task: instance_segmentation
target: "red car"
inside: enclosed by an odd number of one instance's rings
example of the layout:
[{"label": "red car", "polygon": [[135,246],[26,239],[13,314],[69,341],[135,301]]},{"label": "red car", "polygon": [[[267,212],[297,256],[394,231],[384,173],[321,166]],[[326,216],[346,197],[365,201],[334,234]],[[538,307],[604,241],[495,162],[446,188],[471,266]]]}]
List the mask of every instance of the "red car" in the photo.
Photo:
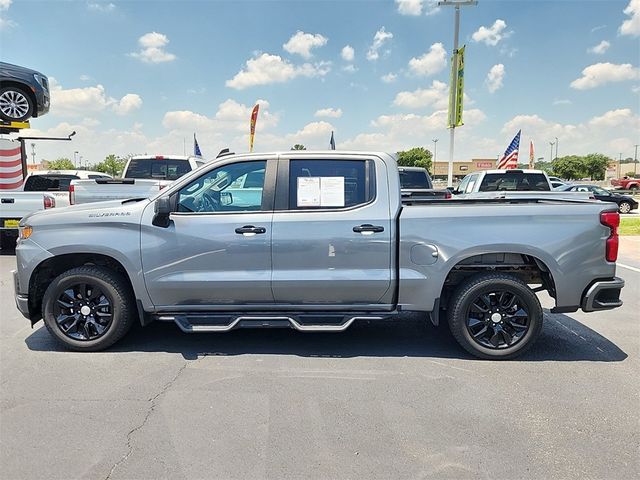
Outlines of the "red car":
[{"label": "red car", "polygon": [[637,192],[640,188],[640,179],[636,179],[628,177],[629,176],[625,176],[621,179],[611,179],[611,185],[617,188],[624,190],[631,190]]}]

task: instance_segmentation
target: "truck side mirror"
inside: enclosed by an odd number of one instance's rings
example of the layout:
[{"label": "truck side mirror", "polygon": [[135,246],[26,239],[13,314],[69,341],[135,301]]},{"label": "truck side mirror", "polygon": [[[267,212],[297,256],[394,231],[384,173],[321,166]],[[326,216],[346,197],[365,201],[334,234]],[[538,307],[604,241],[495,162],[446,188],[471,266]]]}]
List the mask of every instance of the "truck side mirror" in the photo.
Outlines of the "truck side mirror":
[{"label": "truck side mirror", "polygon": [[152,223],[155,226],[166,228],[170,225],[170,213],[174,211],[172,197],[166,196],[162,196],[155,201],[154,208],[155,215],[154,215]]}]

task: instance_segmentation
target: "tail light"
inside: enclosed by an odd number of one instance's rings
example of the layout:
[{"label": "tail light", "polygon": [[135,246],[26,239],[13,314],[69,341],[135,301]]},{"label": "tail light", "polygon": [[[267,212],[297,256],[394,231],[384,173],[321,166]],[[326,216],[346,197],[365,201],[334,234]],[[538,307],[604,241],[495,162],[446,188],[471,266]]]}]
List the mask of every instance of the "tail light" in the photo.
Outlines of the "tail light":
[{"label": "tail light", "polygon": [[451,192],[447,190],[446,193],[445,193],[443,198],[446,199],[451,199],[452,197],[452,196]]},{"label": "tail light", "polygon": [[69,188],[69,199],[70,205],[74,205],[75,203],[75,190],[74,185],[70,185]]},{"label": "tail light", "polygon": [[600,223],[610,228],[610,234],[606,241],[606,252],[605,256],[607,261],[614,262],[617,260],[619,244],[618,228],[620,223],[620,216],[618,212],[602,212],[600,215]]},{"label": "tail light", "polygon": [[55,206],[55,198],[50,196],[45,195],[43,198],[44,209],[48,209],[56,207]]}]

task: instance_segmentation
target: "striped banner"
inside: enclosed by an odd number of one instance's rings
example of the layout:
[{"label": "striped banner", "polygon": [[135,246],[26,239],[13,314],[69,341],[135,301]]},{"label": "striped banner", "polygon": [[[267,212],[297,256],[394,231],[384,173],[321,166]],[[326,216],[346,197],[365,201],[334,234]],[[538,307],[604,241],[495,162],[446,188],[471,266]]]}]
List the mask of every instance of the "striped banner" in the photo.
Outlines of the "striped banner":
[{"label": "striped banner", "polygon": [[16,143],[11,141],[0,141],[0,190],[13,190],[19,188],[22,184],[24,180],[21,150],[20,144],[16,147]]}]

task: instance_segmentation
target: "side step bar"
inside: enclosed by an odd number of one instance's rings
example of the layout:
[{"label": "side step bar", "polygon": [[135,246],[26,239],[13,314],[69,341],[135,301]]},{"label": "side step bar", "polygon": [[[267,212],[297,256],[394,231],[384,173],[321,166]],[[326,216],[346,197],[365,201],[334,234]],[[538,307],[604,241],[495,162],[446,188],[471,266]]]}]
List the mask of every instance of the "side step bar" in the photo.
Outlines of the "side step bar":
[{"label": "side step bar", "polygon": [[[348,328],[357,320],[382,320],[386,317],[376,316],[345,316],[346,320],[339,323],[313,324],[299,321],[289,316],[239,316],[232,319],[229,323],[221,324],[219,322],[213,323],[192,323],[189,318],[189,315],[163,315],[156,318],[161,321],[174,321],[182,331],[186,333],[211,332],[227,332],[237,328],[249,327],[253,328],[286,327],[290,327],[302,332],[340,332],[344,331]],[[199,315],[195,318],[206,319],[206,316]]]}]

